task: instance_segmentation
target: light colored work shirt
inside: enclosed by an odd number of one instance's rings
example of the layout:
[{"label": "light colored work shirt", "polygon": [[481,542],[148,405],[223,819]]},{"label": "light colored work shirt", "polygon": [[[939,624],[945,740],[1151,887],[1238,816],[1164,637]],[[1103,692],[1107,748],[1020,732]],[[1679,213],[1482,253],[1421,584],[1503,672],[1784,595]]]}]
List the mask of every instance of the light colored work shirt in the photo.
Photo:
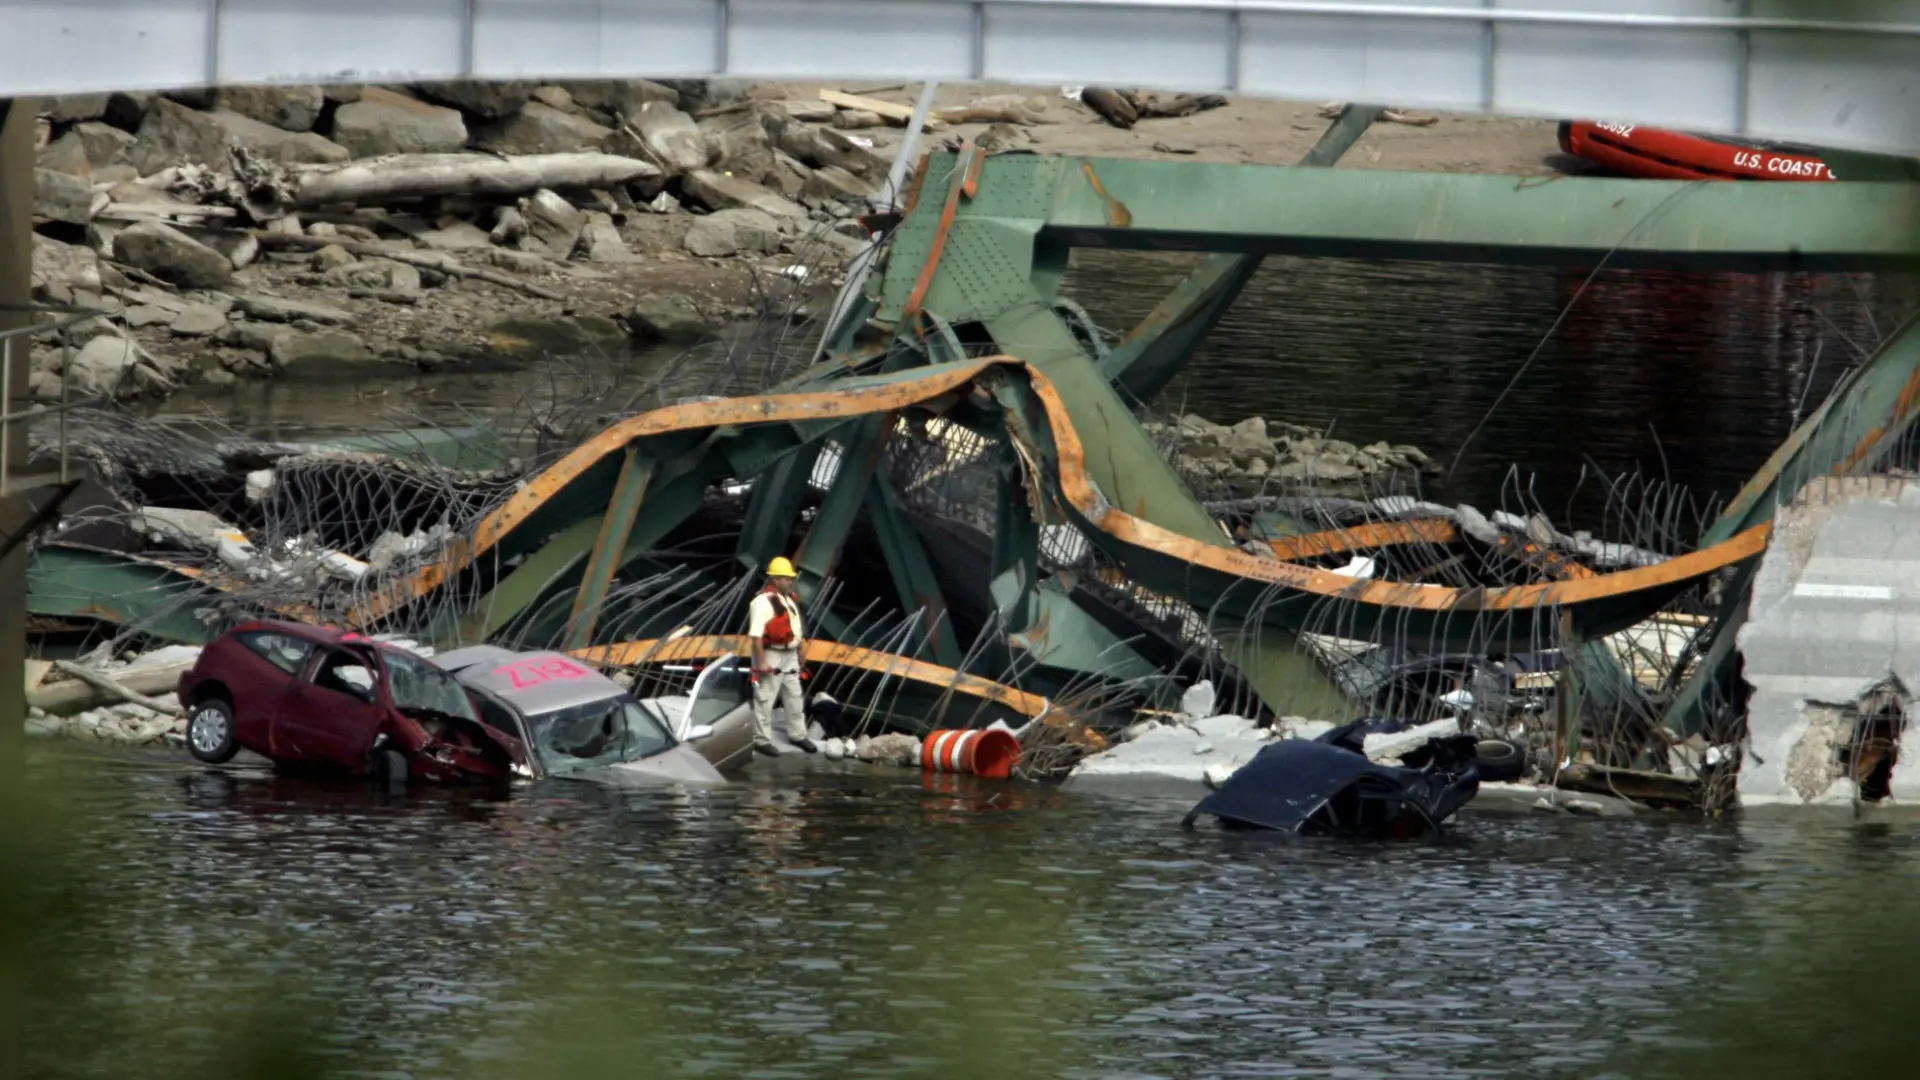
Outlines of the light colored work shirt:
[{"label": "light colored work shirt", "polygon": [[[763,637],[768,623],[777,613],[774,603],[777,597],[764,591],[755,595],[749,604],[749,637]],[[796,647],[804,638],[802,622],[797,603],[783,596],[777,598],[789,614],[794,639],[792,644],[784,647]]]}]

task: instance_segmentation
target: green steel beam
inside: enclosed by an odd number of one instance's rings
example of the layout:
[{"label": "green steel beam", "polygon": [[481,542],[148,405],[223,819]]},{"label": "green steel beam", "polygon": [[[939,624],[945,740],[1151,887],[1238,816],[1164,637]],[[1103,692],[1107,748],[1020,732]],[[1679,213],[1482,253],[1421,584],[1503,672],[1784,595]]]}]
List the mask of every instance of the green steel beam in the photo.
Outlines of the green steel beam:
[{"label": "green steel beam", "polygon": [[1033,593],[1038,583],[1039,563],[1040,523],[1035,520],[1035,510],[1018,455],[1011,441],[1003,441],[996,464],[997,496],[991,586],[1004,626],[1008,632],[1022,631],[1031,625],[1034,612]]},{"label": "green steel beam", "polygon": [[800,577],[798,586],[803,602],[812,603],[824,582],[834,576],[844,544],[858,516],[898,414],[891,412],[861,419],[841,449],[838,472],[794,558]]},{"label": "green steel beam", "polygon": [[623,553],[636,515],[640,509],[655,462],[630,443],[625,451],[620,475],[604,515],[573,606],[567,645],[573,651],[589,645],[620,557]]},{"label": "green steel beam", "polygon": [[987,329],[1004,350],[1028,362],[1055,384],[1083,443],[1086,469],[1107,501],[1160,525],[1207,544],[1226,545],[1228,539],[1151,441],[1128,406],[1086,354],[1061,318],[1048,306],[1037,304],[1015,309],[987,323]]},{"label": "green steel beam", "polygon": [[33,616],[98,620],[162,640],[199,645],[218,635],[224,627],[203,622],[196,614],[201,606],[215,606],[221,595],[217,589],[164,564],[104,550],[49,544],[33,550],[26,560],[25,613]]},{"label": "green steel beam", "polygon": [[789,554],[788,547],[802,503],[809,490],[809,480],[820,452],[820,442],[809,442],[796,452],[783,455],[755,477],[748,509],[736,548],[736,558],[748,573],[764,572],[770,560],[776,556]]},{"label": "green steel beam", "polygon": [[957,669],[961,660],[960,650],[946,613],[947,608],[931,563],[918,534],[906,517],[887,477],[876,475],[869,484],[865,500],[868,517],[880,546],[887,556],[887,563],[904,611],[922,611],[932,660],[943,665]]},{"label": "green steel beam", "polygon": [[[1062,670],[1116,680],[1142,679],[1160,675],[1161,671],[1077,605],[1054,581],[1041,581],[1037,587],[1026,590],[1033,617],[1024,628],[1008,633],[1008,645],[1023,651],[1040,664]],[[1003,610],[1015,603],[1021,584],[1009,575],[994,579],[991,593]]]},{"label": "green steel beam", "polygon": [[[975,197],[960,204],[940,261],[941,270],[964,265],[978,302],[991,308],[1007,285],[1031,287],[1034,237],[1053,244],[1133,249],[1529,263],[1746,270],[1860,270],[1913,267],[1918,260],[1911,222],[1920,218],[1920,187],[1902,183],[1796,184],[1701,183],[1573,177],[1537,178],[999,154],[986,162]],[[880,318],[895,319],[919,272],[941,207],[924,200],[901,226],[885,281]],[[953,167],[953,154],[935,154],[927,165],[936,176]],[[928,299],[926,306],[961,322],[961,312]],[[1025,235],[1024,253],[1006,237]],[[993,268],[1011,262],[1006,276]]]},{"label": "green steel beam", "polygon": [[1149,401],[1182,370],[1199,345],[1217,326],[1264,260],[1261,255],[1209,255],[1117,344],[1100,365],[1101,374],[1121,387],[1130,400]]},{"label": "green steel beam", "polygon": [[[1174,378],[1231,307],[1264,260],[1262,255],[1207,255],[1191,273],[1131,330],[1101,363],[1102,372],[1135,400],[1148,401]],[[1378,106],[1347,105],[1299,164],[1304,167],[1328,168],[1335,164],[1364,134],[1384,110]]]}]

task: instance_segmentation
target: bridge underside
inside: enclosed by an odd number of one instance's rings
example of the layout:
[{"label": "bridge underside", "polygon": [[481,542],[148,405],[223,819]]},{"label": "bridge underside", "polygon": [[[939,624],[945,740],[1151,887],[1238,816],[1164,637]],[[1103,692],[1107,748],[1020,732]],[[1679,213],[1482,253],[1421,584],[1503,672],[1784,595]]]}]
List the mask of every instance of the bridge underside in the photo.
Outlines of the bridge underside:
[{"label": "bridge underside", "polygon": [[1623,12],[1617,0],[1420,0],[1388,5],[1355,0],[662,0],[390,0],[377,4],[321,4],[297,0],[0,0],[0,97],[255,82],[367,82],[442,79],[700,77],[979,81],[1116,85],[1232,93],[1310,101],[1346,100],[1518,116],[1585,116],[1866,150],[1908,152],[1920,147],[1913,82],[1920,69],[1920,16],[1911,2],[1843,6],[1760,2],[1736,7],[1721,0],[1666,0],[1657,15]]}]

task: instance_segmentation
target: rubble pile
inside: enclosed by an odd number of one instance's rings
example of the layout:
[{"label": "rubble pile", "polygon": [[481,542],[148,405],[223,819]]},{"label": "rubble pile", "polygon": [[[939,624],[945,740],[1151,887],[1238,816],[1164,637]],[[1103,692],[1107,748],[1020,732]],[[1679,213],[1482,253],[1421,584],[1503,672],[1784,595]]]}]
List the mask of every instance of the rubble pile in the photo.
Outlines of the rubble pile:
[{"label": "rubble pile", "polygon": [[1228,426],[1194,415],[1184,415],[1171,423],[1144,425],[1156,442],[1172,448],[1174,465],[1191,486],[1202,489],[1224,486],[1230,493],[1249,494],[1278,485],[1309,486],[1328,495],[1356,495],[1398,482],[1411,486],[1420,476],[1439,474],[1440,468],[1418,447],[1377,442],[1364,447],[1328,437],[1322,432],[1297,424],[1250,417]]}]

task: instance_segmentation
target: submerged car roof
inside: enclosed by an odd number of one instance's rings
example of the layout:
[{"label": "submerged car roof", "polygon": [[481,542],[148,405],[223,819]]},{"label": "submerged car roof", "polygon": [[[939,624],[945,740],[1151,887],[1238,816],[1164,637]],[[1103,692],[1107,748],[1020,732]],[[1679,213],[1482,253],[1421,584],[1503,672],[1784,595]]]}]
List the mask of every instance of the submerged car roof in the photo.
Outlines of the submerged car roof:
[{"label": "submerged car roof", "polygon": [[452,652],[435,660],[452,671],[460,683],[488,692],[509,703],[527,715],[536,714],[625,694],[624,687],[580,661],[556,652],[513,652],[493,646],[479,646]]}]

